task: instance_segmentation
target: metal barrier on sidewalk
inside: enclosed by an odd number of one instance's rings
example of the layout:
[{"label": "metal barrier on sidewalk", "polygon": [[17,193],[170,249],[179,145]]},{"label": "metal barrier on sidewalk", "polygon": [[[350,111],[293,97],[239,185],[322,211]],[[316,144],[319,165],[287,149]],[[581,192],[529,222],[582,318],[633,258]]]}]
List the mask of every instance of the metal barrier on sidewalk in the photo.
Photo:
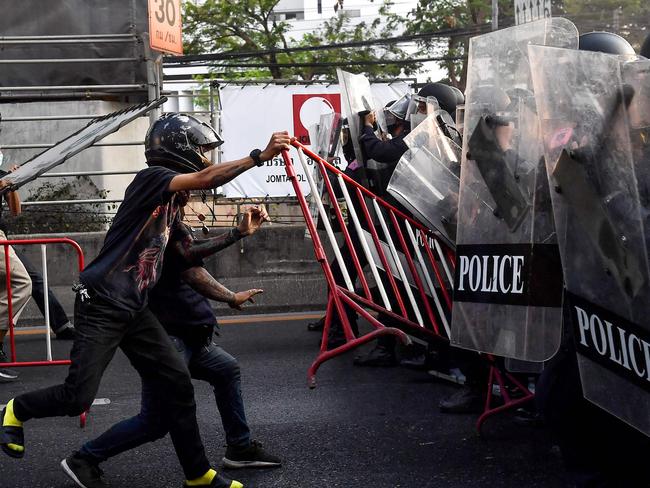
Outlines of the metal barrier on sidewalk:
[{"label": "metal barrier on sidewalk", "polygon": [[[4,247],[4,259],[6,274],[6,286],[8,309],[10,352],[10,363],[2,363],[2,367],[62,366],[71,365],[71,360],[54,360],[52,354],[50,327],[48,282],[47,261],[47,245],[56,244],[63,244],[71,246],[77,253],[79,272],[84,269],[84,257],[82,249],[76,241],[66,238],[50,238],[48,239],[5,240],[0,240],[0,245]],[[41,249],[43,285],[45,291],[44,298],[45,335],[46,351],[46,360],[38,361],[17,361],[14,325],[14,313],[12,299],[10,254],[10,246],[17,245],[40,245]],[[84,428],[87,418],[87,412],[80,414],[80,426]]]},{"label": "metal barrier on sidewalk", "polygon": [[[296,151],[314,202],[336,261],[338,282],[329,262],[306,197],[302,190],[289,151],[283,151],[286,172],[293,186],[312,240],[316,258],[321,265],[328,284],[329,294],[324,328],[319,354],[308,370],[308,384],[314,389],[316,372],[322,363],[383,335],[394,335],[406,343],[410,342],[409,336],[418,337],[427,342],[449,342],[455,254],[435,233],[357,183],[297,141],[292,144]],[[534,395],[491,355],[481,355],[482,360],[488,362],[489,374],[484,409],[475,426],[479,434],[485,421],[494,415],[517,408],[533,399]],[[323,181],[323,194],[328,197],[343,237],[343,244],[339,247],[329,215],[325,209],[319,188],[306,157],[311,159]],[[345,306],[369,322],[375,330],[357,337],[353,331]],[[328,351],[328,338],[332,321],[336,316],[339,320],[346,338],[343,344]],[[376,284],[377,292],[373,293],[363,269],[366,264]],[[346,203],[348,220],[347,225],[338,199]],[[362,295],[355,290],[353,276],[358,277]],[[377,313],[377,318],[365,309],[370,309]],[[387,327],[384,322],[400,327]],[[335,193],[334,185],[341,191]]]},{"label": "metal barrier on sidewalk", "polygon": [[[343,279],[337,283],[320,239],[305,196],[302,191],[289,152],[283,151],[287,174],[292,183],[312,238],[317,260],[321,264],[330,290],[320,354],[309,369],[309,385],[315,387],[315,372],[323,362],[383,335],[395,335],[406,343],[410,342],[409,335],[427,341],[448,340],[451,305],[450,291],[453,278],[454,254],[433,232],[382,199],[378,197],[296,141],[292,143],[296,149],[318,211]],[[344,238],[344,244],[340,249],[305,155],[314,161],[323,179],[325,191],[328,195]],[[368,321],[376,330],[356,338],[344,307],[345,305]],[[327,350],[327,339],[334,313],[341,322],[346,343],[331,350]],[[334,187],[335,183],[347,205],[349,223],[346,225]],[[367,264],[376,285],[377,292],[373,294],[362,269]],[[363,296],[355,291],[351,270],[359,278],[363,291]],[[400,327],[387,327],[365,309],[376,311],[382,319]]]}]

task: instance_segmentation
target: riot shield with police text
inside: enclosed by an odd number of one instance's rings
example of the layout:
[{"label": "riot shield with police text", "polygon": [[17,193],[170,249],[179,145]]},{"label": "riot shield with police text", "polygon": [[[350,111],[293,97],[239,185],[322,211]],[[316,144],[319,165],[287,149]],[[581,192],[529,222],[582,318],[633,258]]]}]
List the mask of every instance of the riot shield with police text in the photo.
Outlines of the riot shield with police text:
[{"label": "riot shield with police text", "polygon": [[648,242],[650,207],[646,190],[650,184],[647,167],[650,163],[648,110],[650,99],[650,61],[638,61],[628,65],[622,58],[602,53],[531,46],[530,51],[539,117],[544,139],[546,162],[565,280],[565,315],[577,353],[584,397],[650,436],[650,274],[648,266]]},{"label": "riot shield with police text", "polygon": [[450,246],[455,247],[456,234],[461,153],[461,148],[444,134],[436,119],[436,114],[432,113],[403,139],[409,149],[401,158],[392,175],[387,191],[425,225],[438,231],[440,235]]},{"label": "riot shield with police text", "polygon": [[461,347],[515,359],[540,362],[551,358],[559,348],[561,337],[562,272],[544,163],[543,147],[539,130],[527,46],[533,44],[576,48],[578,43],[577,28],[567,19],[553,18],[509,28],[472,38],[470,42],[466,94],[462,168],[460,185],[452,326],[452,343]]}]

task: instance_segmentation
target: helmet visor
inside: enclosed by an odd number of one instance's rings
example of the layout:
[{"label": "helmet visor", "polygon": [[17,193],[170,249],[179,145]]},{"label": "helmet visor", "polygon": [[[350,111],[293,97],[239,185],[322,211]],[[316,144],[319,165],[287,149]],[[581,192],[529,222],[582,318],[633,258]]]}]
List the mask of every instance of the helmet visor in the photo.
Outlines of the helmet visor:
[{"label": "helmet visor", "polygon": [[405,94],[388,107],[387,111],[395,117],[401,120],[407,120],[410,114],[409,109],[411,105],[411,94]]}]

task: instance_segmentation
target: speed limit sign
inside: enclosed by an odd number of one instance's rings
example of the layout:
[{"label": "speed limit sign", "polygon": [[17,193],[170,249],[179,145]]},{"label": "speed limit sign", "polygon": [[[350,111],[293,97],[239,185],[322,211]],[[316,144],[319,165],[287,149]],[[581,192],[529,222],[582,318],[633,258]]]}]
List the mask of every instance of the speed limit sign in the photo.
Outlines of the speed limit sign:
[{"label": "speed limit sign", "polygon": [[149,35],[151,48],[156,50],[179,55],[183,54],[182,41],[182,29],[180,0],[148,0],[149,29]]}]

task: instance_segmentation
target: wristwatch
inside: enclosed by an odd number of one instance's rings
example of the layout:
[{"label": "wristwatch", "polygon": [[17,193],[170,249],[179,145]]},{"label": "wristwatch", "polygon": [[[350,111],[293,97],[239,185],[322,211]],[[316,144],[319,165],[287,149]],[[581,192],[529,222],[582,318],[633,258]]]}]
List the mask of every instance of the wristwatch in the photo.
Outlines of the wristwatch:
[{"label": "wristwatch", "polygon": [[260,156],[262,151],[259,149],[255,149],[250,152],[250,156],[258,167],[262,167],[264,163],[265,162],[261,160]]}]

